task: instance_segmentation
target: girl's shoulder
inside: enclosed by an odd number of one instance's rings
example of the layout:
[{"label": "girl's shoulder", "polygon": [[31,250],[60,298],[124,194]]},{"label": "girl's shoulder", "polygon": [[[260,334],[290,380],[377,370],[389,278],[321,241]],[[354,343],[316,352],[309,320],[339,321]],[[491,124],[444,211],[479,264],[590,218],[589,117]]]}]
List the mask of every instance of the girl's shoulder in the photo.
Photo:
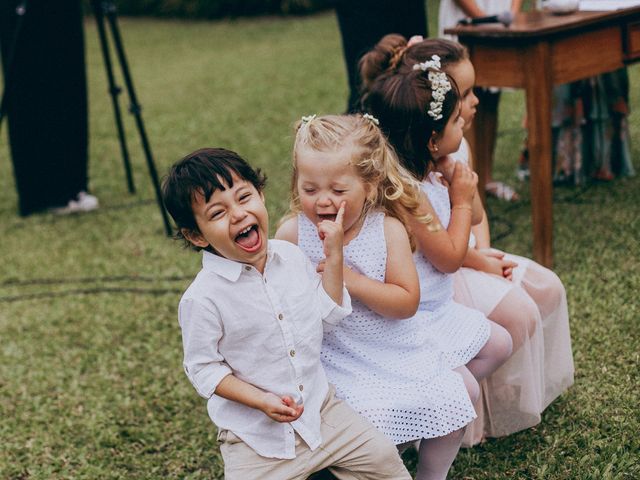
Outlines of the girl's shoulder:
[{"label": "girl's shoulder", "polygon": [[383,221],[383,225],[385,236],[386,237],[399,235],[403,236],[407,236],[407,232],[405,227],[401,220],[393,216],[385,215]]},{"label": "girl's shoulder", "polygon": [[298,215],[293,215],[294,214],[284,218],[282,221],[275,234],[275,239],[284,240],[288,241],[297,245],[298,241]]}]

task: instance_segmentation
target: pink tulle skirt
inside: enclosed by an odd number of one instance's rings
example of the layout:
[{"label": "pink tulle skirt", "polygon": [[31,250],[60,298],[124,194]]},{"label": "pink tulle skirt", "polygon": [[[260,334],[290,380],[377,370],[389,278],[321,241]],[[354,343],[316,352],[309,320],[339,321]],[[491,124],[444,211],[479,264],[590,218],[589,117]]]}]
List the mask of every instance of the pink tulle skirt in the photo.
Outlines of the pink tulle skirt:
[{"label": "pink tulle skirt", "polygon": [[552,271],[524,257],[509,254],[505,257],[519,264],[514,270],[512,281],[487,273],[463,267],[454,276],[454,299],[458,302],[481,311],[489,318],[505,327],[514,338],[514,354],[488,378],[481,382],[481,398],[476,407],[478,417],[467,428],[463,444],[469,446],[478,443],[485,437],[500,437],[525,429],[539,423],[544,409],[556,398],[573,384],[574,371],[566,296],[562,283]]}]

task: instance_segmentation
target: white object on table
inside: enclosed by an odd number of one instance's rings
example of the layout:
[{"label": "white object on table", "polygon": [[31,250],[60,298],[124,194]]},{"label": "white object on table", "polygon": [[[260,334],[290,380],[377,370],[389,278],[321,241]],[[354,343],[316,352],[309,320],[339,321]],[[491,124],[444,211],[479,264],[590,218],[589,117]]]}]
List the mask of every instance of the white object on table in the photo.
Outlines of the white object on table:
[{"label": "white object on table", "polygon": [[579,10],[586,11],[609,11],[640,6],[640,0],[581,0],[580,3]]}]

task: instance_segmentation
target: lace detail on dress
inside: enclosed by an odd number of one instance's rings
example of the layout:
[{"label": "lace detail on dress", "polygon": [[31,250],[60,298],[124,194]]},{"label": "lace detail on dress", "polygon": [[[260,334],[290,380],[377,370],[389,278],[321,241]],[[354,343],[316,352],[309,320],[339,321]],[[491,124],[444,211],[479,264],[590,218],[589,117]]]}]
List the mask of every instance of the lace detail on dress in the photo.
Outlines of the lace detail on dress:
[{"label": "lace detail on dress", "polygon": [[[442,349],[450,366],[454,368],[464,365],[474,358],[489,338],[490,330],[489,322],[481,312],[466,307],[453,301],[453,277],[436,269],[420,252],[416,252],[413,257],[420,280],[421,290],[420,311],[427,312],[426,335],[431,341]],[[438,174],[431,173],[426,181],[422,183],[423,190],[427,195],[444,228],[448,227],[451,214],[450,201],[447,187],[442,184]]]},{"label": "lace detail on dress", "polygon": [[[324,336],[321,358],[330,382],[335,385],[337,394],[397,444],[405,443],[416,439],[442,436],[462,427],[476,416],[460,374],[448,369],[442,351],[426,336],[425,315],[420,313],[412,318],[404,320],[391,320],[375,313],[359,301],[352,299],[353,313]],[[384,213],[374,212],[366,217],[360,232],[344,249],[345,264],[355,271],[383,283],[385,278],[387,254],[384,232]],[[315,264],[323,258],[323,249],[315,225],[302,215],[298,216],[298,244]]]}]

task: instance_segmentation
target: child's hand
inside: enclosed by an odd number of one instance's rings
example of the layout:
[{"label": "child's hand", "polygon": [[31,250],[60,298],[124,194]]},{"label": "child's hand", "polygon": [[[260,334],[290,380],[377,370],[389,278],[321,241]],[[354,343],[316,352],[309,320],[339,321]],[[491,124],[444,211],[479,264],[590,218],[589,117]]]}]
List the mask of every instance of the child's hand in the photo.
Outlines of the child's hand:
[{"label": "child's hand", "polygon": [[476,173],[471,170],[468,166],[458,162],[455,162],[452,177],[450,184],[450,195],[452,206],[461,205],[459,206],[465,205],[471,207],[476,190],[478,178]]},{"label": "child's hand", "polygon": [[260,410],[273,420],[282,423],[288,423],[297,420],[302,414],[304,410],[304,405],[298,405],[290,396],[284,396],[281,398],[274,394],[269,392],[265,392],[261,404]]},{"label": "child's hand", "polygon": [[[333,256],[337,256],[342,263],[342,253],[344,237],[343,221],[346,203],[343,200],[337,213],[335,221],[324,220],[318,224],[318,233],[323,243],[323,249],[326,260]],[[336,255],[337,251],[340,254]]]},{"label": "child's hand", "polygon": [[485,256],[485,263],[488,267],[484,271],[503,277],[512,282],[513,270],[517,265],[517,263],[510,260],[504,259],[504,253],[499,250],[491,248],[477,250]]}]

